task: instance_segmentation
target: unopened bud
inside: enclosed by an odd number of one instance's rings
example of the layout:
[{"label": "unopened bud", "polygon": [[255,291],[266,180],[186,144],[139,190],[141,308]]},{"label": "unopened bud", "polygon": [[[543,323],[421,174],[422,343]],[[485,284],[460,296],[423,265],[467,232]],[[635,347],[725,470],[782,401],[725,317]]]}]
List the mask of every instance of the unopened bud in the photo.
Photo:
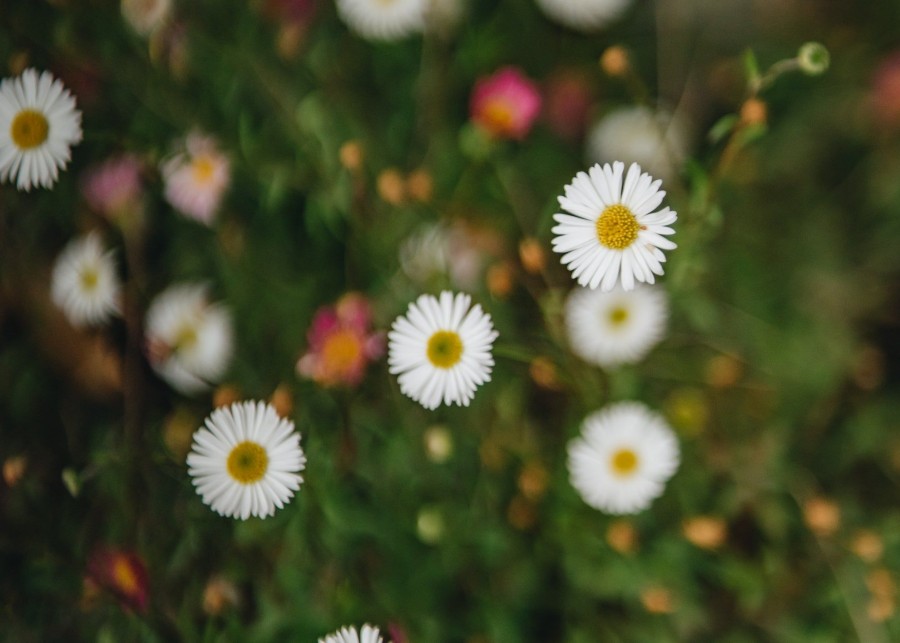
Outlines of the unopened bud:
[{"label": "unopened bud", "polygon": [[355,140],[351,140],[344,143],[339,150],[339,158],[342,165],[347,169],[351,171],[356,171],[362,166],[363,158],[363,148],[359,141]]},{"label": "unopened bud", "polygon": [[743,124],[748,125],[761,125],[767,123],[767,106],[765,102],[757,98],[750,98],[743,103],[740,112],[740,119]]},{"label": "unopened bud", "polygon": [[407,178],[406,183],[406,191],[412,198],[420,202],[425,203],[429,202],[433,195],[433,180],[431,175],[425,168],[420,168],[410,173]]},{"label": "unopened bud", "polygon": [[628,71],[630,67],[630,61],[627,51],[622,47],[617,45],[607,48],[601,56],[599,63],[602,70],[608,75],[612,77],[619,77],[625,75]]},{"label": "unopened bud", "polygon": [[816,42],[807,42],[800,47],[797,58],[800,69],[805,73],[813,76],[823,74],[828,68],[830,64],[830,54],[825,46]]},{"label": "unopened bud", "polygon": [[394,168],[388,168],[380,173],[377,179],[377,190],[380,197],[386,202],[395,206],[402,204],[405,199],[405,182],[400,172]]},{"label": "unopened bud", "polygon": [[519,246],[519,255],[522,265],[526,272],[533,274],[538,274],[543,270],[546,264],[546,254],[540,242],[534,238],[530,237],[522,240]]}]

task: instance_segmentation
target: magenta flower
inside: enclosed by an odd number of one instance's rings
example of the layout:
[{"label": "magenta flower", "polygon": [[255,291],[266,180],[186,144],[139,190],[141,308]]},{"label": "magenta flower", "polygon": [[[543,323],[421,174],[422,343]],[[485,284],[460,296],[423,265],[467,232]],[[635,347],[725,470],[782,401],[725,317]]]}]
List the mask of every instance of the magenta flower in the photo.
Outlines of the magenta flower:
[{"label": "magenta flower", "polygon": [[165,184],[164,194],[167,201],[184,215],[205,224],[210,225],[230,181],[230,165],[228,157],[220,151],[215,139],[192,131],[186,138],[183,152],[177,154],[163,163],[161,169]]},{"label": "magenta flower", "polygon": [[483,77],[476,82],[470,100],[470,118],[494,138],[523,139],[529,132],[541,109],[541,98],[538,86],[515,67],[504,67],[488,77]]},{"label": "magenta flower", "polygon": [[312,379],[321,385],[327,387],[340,385],[355,386],[362,380],[367,364],[384,353],[384,333],[371,331],[371,308],[366,298],[359,293],[351,292],[342,296],[334,306],[323,306],[316,312],[308,333],[309,350],[298,361],[297,370],[300,375]]},{"label": "magenta flower", "polygon": [[82,194],[91,209],[104,216],[112,219],[125,214],[139,204],[143,191],[142,178],[143,164],[134,154],[123,154],[109,159],[88,169],[83,176],[81,182]]}]

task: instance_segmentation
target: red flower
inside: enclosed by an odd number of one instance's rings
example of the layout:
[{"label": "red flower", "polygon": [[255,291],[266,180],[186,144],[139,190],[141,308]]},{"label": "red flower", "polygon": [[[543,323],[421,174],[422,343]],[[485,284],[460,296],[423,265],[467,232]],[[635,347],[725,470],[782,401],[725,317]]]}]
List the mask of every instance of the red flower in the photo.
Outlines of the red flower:
[{"label": "red flower", "polygon": [[529,132],[541,109],[541,98],[537,85],[515,67],[504,67],[490,76],[479,79],[474,86],[470,102],[470,116],[473,121],[495,138],[523,139]]}]

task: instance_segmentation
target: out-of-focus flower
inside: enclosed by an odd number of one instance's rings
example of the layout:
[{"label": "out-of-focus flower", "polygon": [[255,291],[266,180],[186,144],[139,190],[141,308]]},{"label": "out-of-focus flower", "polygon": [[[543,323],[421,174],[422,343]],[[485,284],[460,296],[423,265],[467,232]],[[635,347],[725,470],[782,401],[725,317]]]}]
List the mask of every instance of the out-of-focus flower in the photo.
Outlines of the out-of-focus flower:
[{"label": "out-of-focus flower", "polygon": [[497,336],[489,315],[483,312],[480,305],[471,306],[471,297],[466,294],[443,291],[439,299],[431,295],[422,295],[410,305],[405,316],[396,318],[389,334],[389,371],[397,376],[401,391],[427,408],[433,410],[442,403],[468,406],[477,388],[489,380],[494,361],[490,350]]},{"label": "out-of-focus flower", "polygon": [[222,614],[227,610],[235,607],[240,604],[240,595],[238,589],[234,583],[221,575],[216,575],[209,579],[204,589],[203,598],[203,609],[205,613],[211,616],[217,616]]},{"label": "out-of-focus flower", "polygon": [[644,607],[648,612],[656,614],[666,614],[671,613],[674,609],[674,600],[671,592],[666,588],[655,586],[650,586],[641,591],[640,596],[641,601]]},{"label": "out-of-focus flower", "polygon": [[15,487],[24,475],[27,468],[28,459],[23,455],[18,455],[4,459],[2,467],[2,476],[4,481],[9,488]]},{"label": "out-of-focus flower", "polygon": [[121,0],[121,11],[124,19],[139,35],[146,36],[162,25],[170,14],[171,8],[171,0]]},{"label": "out-of-focus flower", "polygon": [[63,85],[48,72],[39,73],[30,67],[17,77],[3,79],[0,83],[0,181],[15,181],[17,189],[28,192],[34,186],[49,188],[56,182],[60,168],[64,170],[71,157],[70,148],[82,140],[81,113],[76,107],[75,99]]},{"label": "out-of-focus flower", "polygon": [[299,488],[304,478],[298,473],[305,468],[306,458],[300,444],[300,434],[296,431],[292,421],[279,417],[272,405],[248,401],[217,409],[205,420],[205,427],[195,431],[191,453],[187,457],[188,472],[199,495],[219,515],[245,520],[252,516],[266,518],[285,505]]},{"label": "out-of-focus flower", "polygon": [[433,179],[430,172],[424,168],[418,168],[410,173],[406,179],[406,192],[411,197],[419,202],[426,203],[431,200],[433,193],[434,186]]},{"label": "out-of-focus flower", "polygon": [[124,154],[109,159],[88,169],[82,177],[81,184],[82,195],[93,210],[110,219],[115,219],[125,215],[139,204],[143,192],[142,179],[143,164],[134,154]]},{"label": "out-of-focus flower", "polygon": [[556,365],[549,357],[543,356],[537,356],[529,363],[529,374],[536,385],[548,390],[557,391],[563,388]]},{"label": "out-of-focus flower", "polygon": [[687,127],[682,119],[673,117],[662,111],[655,112],[643,106],[621,108],[610,112],[601,118],[591,127],[586,140],[586,158],[589,163],[609,163],[614,161],[633,162],[638,164],[647,172],[665,182],[675,179],[687,155],[689,138]]},{"label": "out-of-focus flower", "polygon": [[746,100],[742,105],[740,111],[740,120],[743,125],[765,125],[768,115],[768,109],[766,104],[763,100],[753,97]]},{"label": "out-of-focus flower", "polygon": [[270,397],[269,401],[280,417],[289,417],[293,413],[294,405],[293,395],[290,388],[285,384],[281,384],[275,389]]},{"label": "out-of-focus flower", "polygon": [[180,392],[190,395],[206,390],[224,374],[233,353],[233,331],[231,315],[222,305],[209,303],[207,286],[203,284],[180,284],[169,288],[155,298],[148,310],[146,320],[146,343],[150,362],[156,372]]},{"label": "out-of-focus flower", "polygon": [[612,521],[607,529],[605,537],[610,547],[619,553],[624,554],[630,554],[636,551],[638,536],[635,528],[631,521],[624,519],[621,519]]},{"label": "out-of-focus flower", "polygon": [[424,508],[418,513],[416,526],[419,537],[422,541],[428,544],[436,544],[441,540],[444,534],[445,526],[444,519],[440,511],[434,508]]},{"label": "out-of-focus flower", "polygon": [[668,318],[668,299],[664,290],[659,287],[640,286],[634,290],[627,292],[618,288],[609,292],[579,288],[574,289],[567,298],[565,310],[565,322],[573,352],[587,362],[606,368],[639,361],[663,338]]},{"label": "out-of-focus flower", "polygon": [[485,264],[486,256],[494,250],[496,245],[494,235],[489,231],[480,230],[460,222],[449,224],[436,224],[423,226],[404,241],[400,248],[399,257],[402,269],[409,278],[419,285],[425,285],[436,277],[447,275],[454,286],[461,289],[472,289],[476,287]]},{"label": "out-of-focus flower", "polygon": [[474,86],[470,100],[470,118],[479,126],[495,138],[523,139],[530,131],[541,109],[541,96],[536,84],[515,67],[503,67],[490,76],[480,78]]},{"label": "out-of-focus flower", "polygon": [[880,559],[884,551],[884,542],[882,537],[878,534],[869,530],[860,530],[854,536],[850,544],[850,548],[852,552],[867,563],[873,563]]},{"label": "out-of-focus flower", "polygon": [[593,94],[587,77],[579,72],[568,70],[564,70],[551,75],[544,85],[544,119],[551,130],[563,139],[574,140],[582,136],[587,125],[588,116],[593,100]]},{"label": "out-of-focus flower", "polygon": [[63,250],[54,264],[51,282],[51,297],[55,305],[62,310],[71,324],[76,327],[97,326],[105,323],[120,310],[121,285],[116,270],[113,251],[104,250],[98,233],[91,232],[70,242]]},{"label": "out-of-focus flower", "polygon": [[365,39],[375,41],[388,41],[397,40],[423,31],[425,24],[425,15],[427,7],[427,0],[336,0],[339,17],[347,24],[350,29]]},{"label": "out-of-focus flower", "polygon": [[378,629],[367,624],[366,623],[358,633],[356,627],[343,627],[338,631],[325,637],[324,639],[319,639],[319,643],[382,643],[383,640]]},{"label": "out-of-focus flower", "polygon": [[900,50],[892,53],[882,60],[876,69],[872,80],[871,101],[871,106],[874,116],[880,125],[895,129],[900,127]]},{"label": "out-of-focus flower", "polygon": [[384,335],[371,329],[371,307],[367,299],[360,293],[351,292],[342,296],[334,306],[323,306],[317,310],[307,335],[309,349],[298,361],[297,370],[300,375],[314,380],[322,386],[357,385],[362,379],[369,362],[380,357],[384,351]]},{"label": "out-of-focus flower", "polygon": [[341,163],[347,170],[356,171],[361,168],[364,158],[364,152],[363,147],[359,140],[348,140],[340,146],[339,153],[339,159]]},{"label": "out-of-focus flower", "polygon": [[599,64],[602,70],[608,75],[612,77],[622,77],[630,70],[630,57],[627,50],[623,47],[619,45],[613,45],[604,51],[599,60]]},{"label": "out-of-focus flower", "polygon": [[819,537],[828,537],[832,535],[839,529],[841,522],[841,516],[840,509],[837,504],[826,498],[817,496],[806,501],[803,506],[803,512],[804,520],[811,531]]},{"label": "out-of-focus flower", "polygon": [[522,240],[519,245],[519,256],[521,264],[526,271],[531,274],[538,274],[543,271],[546,266],[546,256],[543,245],[536,239],[532,237],[527,237]]},{"label": "out-of-focus flower", "polygon": [[486,274],[486,284],[489,291],[493,296],[502,299],[508,296],[512,291],[514,284],[514,275],[512,265],[507,261],[501,261],[490,266]]},{"label": "out-of-focus flower", "polygon": [[98,586],[111,592],[123,606],[139,613],[145,613],[149,600],[149,585],[147,569],[142,559],[134,552],[111,548],[98,548],[92,554],[87,565],[87,578]]},{"label": "out-of-focus flower", "polygon": [[693,544],[698,547],[711,550],[720,547],[725,541],[727,534],[727,526],[724,520],[720,518],[712,516],[695,516],[685,520],[682,524],[682,531],[686,539]]},{"label": "out-of-focus flower", "polygon": [[392,205],[396,206],[400,205],[405,201],[406,195],[406,185],[402,174],[395,168],[388,168],[379,173],[376,182],[377,191],[382,200]]},{"label": "out-of-focus flower", "polygon": [[637,402],[620,402],[587,416],[582,425],[582,435],[568,443],[568,465],[571,482],[587,504],[604,512],[615,514],[639,513],[664,491],[665,484],[678,468],[680,458],[679,447],[675,436],[662,417]]},{"label": "out-of-focus flower", "polygon": [[633,162],[624,176],[624,163],[616,162],[611,165],[594,165],[588,173],[579,172],[558,199],[560,207],[572,214],[558,213],[553,216],[558,225],[554,227],[553,251],[563,255],[560,261],[566,265],[580,285],[610,291],[620,282],[624,291],[633,290],[636,281],[653,284],[656,275],[663,275],[662,263],[666,260],[663,250],[671,250],[677,246],[666,237],[675,233],[669,225],[676,221],[678,215],[667,207],[654,211],[660,205],[665,194],[660,188],[661,182],[642,172],[638,164]]},{"label": "out-of-focus flower", "polygon": [[588,32],[600,29],[615,20],[626,8],[632,0],[537,0],[537,4],[548,17],[562,25],[579,31]]},{"label": "out-of-focus flower", "polygon": [[210,225],[230,180],[230,163],[228,157],[218,149],[218,145],[214,139],[193,131],[185,138],[184,149],[162,163],[161,170],[165,183],[164,194],[168,202],[181,213],[202,223]]}]

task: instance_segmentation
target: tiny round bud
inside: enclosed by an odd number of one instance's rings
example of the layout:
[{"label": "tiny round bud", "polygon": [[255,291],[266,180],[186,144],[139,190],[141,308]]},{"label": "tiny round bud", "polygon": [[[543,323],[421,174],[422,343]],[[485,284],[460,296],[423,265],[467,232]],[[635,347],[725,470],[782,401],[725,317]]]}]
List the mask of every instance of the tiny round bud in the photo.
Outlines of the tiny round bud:
[{"label": "tiny round bud", "polygon": [[339,150],[339,158],[342,165],[347,169],[351,171],[355,171],[361,168],[363,160],[363,149],[361,143],[356,140],[351,140],[344,143]]},{"label": "tiny round bud", "polygon": [[860,530],[854,536],[850,546],[851,551],[865,562],[869,563],[873,563],[880,559],[884,550],[884,543],[882,538],[877,533],[867,530]]},{"label": "tiny round bud", "polygon": [[423,438],[426,454],[430,461],[439,464],[447,461],[453,452],[453,441],[450,433],[445,426],[432,426],[425,431]]},{"label": "tiny round bud", "polygon": [[646,588],[641,592],[640,599],[645,609],[649,612],[655,614],[667,614],[672,612],[674,608],[674,601],[670,591],[662,587],[655,586]]},{"label": "tiny round bud", "polygon": [[287,418],[293,413],[294,403],[293,396],[289,387],[284,384],[280,384],[272,394],[269,401],[276,411],[279,416]]},{"label": "tiny round bud", "polygon": [[721,389],[730,388],[737,384],[743,374],[743,365],[739,359],[733,356],[722,354],[714,357],[709,360],[706,366],[706,380],[708,384],[714,388]]},{"label": "tiny round bud", "polygon": [[725,522],[720,518],[709,516],[695,516],[684,521],[682,525],[682,531],[686,539],[696,546],[705,549],[715,549],[722,545],[726,537],[727,529]]},{"label": "tiny round bud", "polygon": [[213,396],[213,404],[215,408],[231,405],[241,399],[241,395],[240,391],[236,386],[228,384],[223,384],[216,389]]},{"label": "tiny round bud", "polygon": [[493,265],[488,269],[486,277],[488,290],[494,296],[502,299],[509,295],[513,287],[513,271],[508,262],[502,262]]},{"label": "tiny round bud", "polygon": [[807,501],[803,506],[804,519],[808,527],[818,536],[823,537],[827,537],[835,533],[840,526],[841,516],[839,507],[833,502],[827,499],[820,497],[815,497]]},{"label": "tiny round bud", "polygon": [[420,202],[425,203],[429,202],[432,198],[433,194],[433,180],[429,171],[423,168],[419,168],[408,175],[406,182],[406,191],[412,198]]},{"label": "tiny round bud", "polygon": [[757,98],[749,98],[743,104],[740,111],[740,119],[743,124],[748,125],[761,125],[767,123],[767,106],[765,102]]},{"label": "tiny round bud", "polygon": [[561,390],[562,386],[556,366],[548,357],[542,356],[538,356],[533,359],[529,365],[529,374],[537,386],[554,391]]},{"label": "tiny round bud", "polygon": [[624,519],[620,519],[612,522],[607,529],[606,534],[606,541],[614,550],[622,554],[629,554],[634,552],[637,548],[637,533],[632,523]]},{"label": "tiny round bud", "polygon": [[23,455],[8,457],[3,463],[2,470],[2,474],[4,481],[9,488],[15,487],[24,475],[27,467],[27,458]]},{"label": "tiny round bud", "polygon": [[216,616],[220,615],[228,609],[235,607],[240,604],[240,596],[237,588],[233,582],[221,576],[214,576],[208,582],[204,589],[203,598],[203,609],[209,616]]},{"label": "tiny round bud", "polygon": [[421,540],[428,544],[435,544],[441,540],[443,536],[445,527],[443,518],[439,511],[435,509],[424,509],[419,512],[417,519],[417,532]]},{"label": "tiny round bud", "polygon": [[530,462],[523,467],[518,479],[518,485],[521,492],[524,497],[531,501],[537,501],[545,494],[549,480],[549,475],[545,467],[537,462]]},{"label": "tiny round bud", "polygon": [[797,58],[800,69],[805,73],[813,76],[823,74],[828,68],[830,64],[830,55],[826,47],[820,43],[814,42],[807,42],[800,47]]},{"label": "tiny round bud", "polygon": [[519,245],[519,255],[522,265],[526,272],[533,274],[538,274],[543,270],[546,264],[546,254],[540,242],[533,237],[529,237],[522,240]]},{"label": "tiny round bud", "polygon": [[377,178],[377,190],[380,197],[386,202],[395,206],[402,204],[405,199],[406,193],[405,182],[400,172],[394,168],[389,168],[382,171]]},{"label": "tiny round bud", "polygon": [[625,75],[628,71],[630,67],[630,61],[626,49],[621,46],[616,45],[607,48],[601,56],[599,63],[602,70],[608,75],[612,77],[619,77]]}]

